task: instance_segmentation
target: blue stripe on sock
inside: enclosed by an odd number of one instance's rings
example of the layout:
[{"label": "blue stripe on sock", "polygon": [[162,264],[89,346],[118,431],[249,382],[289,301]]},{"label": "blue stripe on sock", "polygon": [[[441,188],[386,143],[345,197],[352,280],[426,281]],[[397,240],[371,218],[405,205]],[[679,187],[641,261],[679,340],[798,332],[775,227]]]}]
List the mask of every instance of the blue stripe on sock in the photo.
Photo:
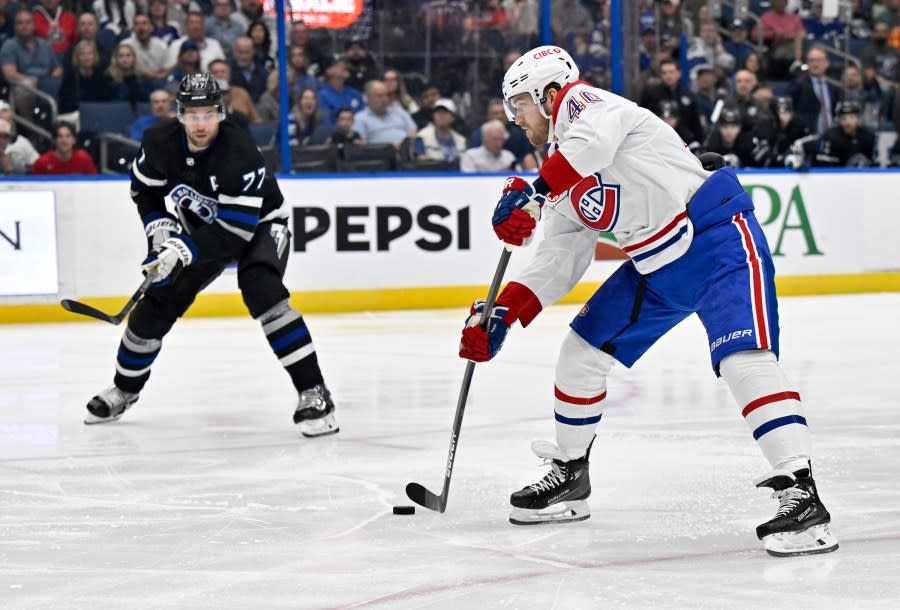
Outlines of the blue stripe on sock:
[{"label": "blue stripe on sock", "polygon": [[632,256],[632,260],[639,261],[651,257],[672,245],[683,237],[687,230],[687,225],[684,225],[673,237],[657,247],[642,253]]},{"label": "blue stripe on sock", "polygon": [[779,427],[795,423],[803,425],[808,425],[804,417],[797,415],[790,415],[783,417],[774,419],[758,427],[753,433],[754,439],[758,440],[761,437],[767,433]]},{"label": "blue stripe on sock", "polygon": [[595,424],[601,420],[602,414],[595,416],[583,418],[569,418],[555,412],[555,420],[566,425],[581,426]]},{"label": "blue stripe on sock", "polygon": [[270,340],[270,345],[273,350],[277,351],[290,344],[309,335],[309,331],[305,325],[299,327],[282,337],[274,341]]},{"label": "blue stripe on sock", "polygon": [[127,354],[122,347],[120,347],[117,356],[118,360],[130,368],[144,368],[152,364],[159,353],[158,351],[145,358],[137,358]]}]

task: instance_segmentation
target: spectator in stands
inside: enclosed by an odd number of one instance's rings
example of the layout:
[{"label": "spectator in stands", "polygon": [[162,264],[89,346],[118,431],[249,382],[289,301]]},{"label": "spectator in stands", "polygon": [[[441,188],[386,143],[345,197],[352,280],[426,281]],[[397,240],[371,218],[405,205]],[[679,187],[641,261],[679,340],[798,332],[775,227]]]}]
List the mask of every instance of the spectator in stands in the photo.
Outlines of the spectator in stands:
[{"label": "spectator in stands", "polygon": [[0,47],[9,39],[14,36],[14,30],[15,14],[20,7],[15,2],[15,0],[0,0]]},{"label": "spectator in stands", "polygon": [[205,26],[205,35],[215,39],[219,42],[226,53],[230,53],[237,38],[247,32],[246,28],[242,22],[233,16],[234,11],[233,0],[213,0],[213,12],[211,16],[206,17]]},{"label": "spectator in stands", "polygon": [[403,79],[399,72],[395,69],[390,68],[385,70],[383,77],[383,81],[387,87],[389,102],[392,105],[397,105],[402,109],[411,115],[418,111],[418,105],[408,93]]},{"label": "spectator in stands", "polygon": [[436,84],[430,83],[426,83],[420,92],[419,101],[419,110],[411,115],[418,129],[423,128],[431,122],[431,117],[434,105],[441,96],[440,91]]},{"label": "spectator in stands", "polygon": [[822,135],[814,160],[814,166],[835,166],[868,167],[874,163],[876,141],[874,132],[862,126],[860,122],[860,105],[854,101],[842,101],[837,105],[836,113],[839,124],[830,128]]},{"label": "spectator in stands", "polygon": [[[4,79],[10,84],[22,84],[37,87],[41,78],[48,77],[61,77],[63,71],[54,52],[47,41],[34,35],[34,20],[31,12],[26,9],[22,9],[15,14],[15,36],[5,42],[0,52],[0,63]],[[26,107],[15,109],[20,113],[24,114],[30,111],[34,102],[24,102]]]},{"label": "spectator in stands", "polygon": [[809,132],[805,125],[795,117],[792,98],[788,96],[778,96],[774,102],[774,110],[777,117],[776,130],[774,138],[769,144],[770,150],[767,165],[775,167],[784,167],[786,158],[790,154],[792,145],[797,141],[808,136]]},{"label": "spectator in stands", "polygon": [[[239,9],[233,16],[244,25],[244,32],[249,32],[250,26],[255,22],[259,21],[264,22],[271,36],[277,32],[276,28],[277,24],[273,15],[265,14],[263,10],[263,0],[240,0]],[[273,39],[274,48],[278,47]]]},{"label": "spectator in stands", "polygon": [[[168,47],[175,40],[179,38],[180,34],[180,28],[177,23],[168,19],[168,5],[166,0],[149,0],[149,15],[153,28],[152,33],[153,37],[161,39]],[[172,64],[167,61],[168,66]]]},{"label": "spectator in stands", "polygon": [[[90,12],[85,12],[78,16],[77,27],[77,38],[76,43],[85,40],[93,41],[97,46],[99,57],[99,66],[101,71],[106,69],[109,64],[111,53],[115,46],[115,37],[110,33],[107,35],[101,35],[98,21],[95,15]],[[66,66],[71,65],[75,43],[66,53],[64,57],[61,61],[61,66]]]},{"label": "spectator in stands", "polygon": [[96,44],[91,41],[85,40],[77,43],[73,53],[73,61],[71,66],[67,66],[63,77],[58,96],[58,111],[61,120],[77,124],[78,120],[77,113],[81,102],[97,102],[108,101],[111,95],[106,77],[100,69]]},{"label": "spectator in stands", "polygon": [[224,103],[229,113],[239,113],[245,117],[245,123],[260,123],[264,121],[257,109],[249,93],[242,87],[232,84],[232,74],[230,66],[225,60],[213,60],[209,66],[209,71],[216,80],[229,84],[225,93]]},{"label": "spectator in stands", "polygon": [[747,134],[752,134],[763,139],[770,140],[774,138],[774,131],[775,127],[773,119],[768,110],[768,101],[757,101],[754,96],[758,86],[756,76],[748,70],[740,70],[735,73],[734,84],[734,95],[726,99],[725,105],[738,110],[740,114],[742,131]]},{"label": "spectator in stands", "polygon": [[716,76],[715,71],[711,65],[707,64],[703,64],[695,67],[695,92],[697,109],[704,132],[709,128],[711,116],[715,106],[716,101],[720,98],[720,93],[716,85]]},{"label": "spectator in stands", "polygon": [[77,19],[74,13],[63,9],[60,0],[38,0],[34,10],[34,33],[37,37],[46,39],[60,60],[74,44],[77,36]]},{"label": "spectator in stands", "polygon": [[94,0],[93,5],[93,11],[97,17],[101,28],[111,31],[118,38],[126,36],[131,29],[133,24],[133,20],[136,13],[136,8],[133,0]]},{"label": "spectator in stands", "polygon": [[509,48],[521,48],[526,49],[535,47],[539,23],[539,0],[503,0],[502,5],[506,12],[510,30],[508,40]]},{"label": "spectator in stands", "polygon": [[451,128],[456,116],[456,107],[453,101],[442,97],[434,104],[431,123],[417,132],[417,147],[422,146],[416,151],[419,158],[444,161],[450,164],[458,163],[460,156],[466,149],[466,141],[465,137]]},{"label": "spectator in stands", "polygon": [[[318,89],[318,81],[310,72],[309,60],[303,47],[292,45],[287,49],[288,61],[288,71],[289,92],[295,97],[305,89]],[[272,72],[277,75],[277,70]]]},{"label": "spectator in stands", "polygon": [[[772,0],[772,8],[761,15],[760,20],[763,30],[763,38],[770,49],[769,65],[771,77],[779,79],[786,79],[790,73],[790,68],[794,63],[799,64],[802,57],[803,43],[806,33],[801,18],[797,15],[785,11],[787,0]],[[757,38],[756,29],[752,37]]]},{"label": "spectator in stands", "polygon": [[[17,137],[13,131],[11,122],[5,118],[0,118],[0,175],[21,175],[30,172],[33,162],[38,158],[38,154],[28,139],[21,137]],[[0,104],[5,104],[8,109],[8,103],[0,101]]]},{"label": "spectator in stands", "polygon": [[76,129],[74,125],[64,121],[59,121],[52,130],[54,144],[53,148],[39,157],[34,163],[32,169],[32,175],[97,175],[97,170],[93,161],[86,151],[76,148]]},{"label": "spectator in stands", "polygon": [[748,56],[752,53],[756,53],[755,46],[748,41],[748,32],[746,23],[743,19],[737,18],[731,21],[729,31],[729,38],[723,42],[724,50],[732,56],[735,61],[735,65],[743,67]]},{"label": "spectator in stands", "polygon": [[725,107],[720,114],[718,123],[707,143],[706,150],[710,152],[715,152],[724,156],[727,164],[738,169],[751,164],[754,144],[750,135],[742,132],[740,112],[736,109]]},{"label": "spectator in stands", "polygon": [[250,95],[255,103],[266,89],[269,73],[264,66],[254,61],[254,50],[252,40],[247,36],[240,36],[236,40],[230,65],[232,75],[231,84],[245,89]]},{"label": "spectator in stands", "polygon": [[297,101],[290,118],[288,127],[289,143],[291,147],[301,146],[307,144],[320,144],[324,142],[334,129],[333,124],[324,122],[320,113],[318,96],[314,90],[306,89],[301,94]]},{"label": "spectator in stands", "polygon": [[364,88],[365,84],[378,76],[378,68],[372,55],[366,48],[362,40],[358,38],[353,38],[348,41],[345,51],[344,57],[347,63],[347,68],[350,76],[347,80],[347,85],[360,90]]},{"label": "spectator in stands", "polygon": [[339,159],[347,159],[345,152],[346,146],[352,144],[361,145],[366,143],[359,134],[353,128],[355,114],[351,108],[343,108],[338,110],[334,131],[327,137],[326,142],[335,146]]},{"label": "spectator in stands", "polygon": [[874,130],[878,130],[881,124],[882,108],[885,96],[876,78],[864,78],[860,68],[854,64],[849,63],[845,65],[842,77],[843,93],[843,99],[857,102],[861,108],[861,121],[864,127]]},{"label": "spectator in stands", "polygon": [[554,39],[564,45],[570,42],[569,36],[589,34],[593,27],[593,20],[591,15],[583,5],[576,0],[556,0],[552,5],[552,14],[551,23]]},{"label": "spectator in stands", "polygon": [[134,140],[141,141],[145,130],[159,121],[166,118],[170,118],[175,116],[173,109],[171,94],[164,89],[156,89],[149,95],[150,111],[148,114],[143,114],[137,117],[131,127],[129,137]]},{"label": "spectator in stands", "polygon": [[460,159],[460,170],[465,173],[486,172],[500,172],[514,169],[517,157],[510,151],[505,149],[504,145],[507,135],[506,128],[503,122],[492,119],[485,122],[479,129],[481,137],[481,145],[464,151]]},{"label": "spectator in stands", "polygon": [[746,55],[742,64],[739,64],[741,69],[747,70],[753,73],[759,82],[766,80],[766,72],[762,55],[761,55],[755,50]]},{"label": "spectator in stands", "polygon": [[[505,126],[503,148],[513,153],[517,167],[527,171],[537,170],[537,163],[533,151],[534,150],[521,127],[508,121],[502,100],[498,98],[493,98],[487,103],[486,121],[498,121]],[[470,135],[467,146],[471,149],[479,147],[482,143],[482,128],[476,128]]]},{"label": "spectator in stands", "polygon": [[353,127],[367,143],[390,143],[398,149],[406,138],[414,138],[416,134],[416,125],[408,113],[396,106],[390,106],[385,84],[379,80],[371,80],[366,84],[365,93],[367,107],[356,114]]},{"label": "spectator in stands", "polygon": [[[309,28],[301,19],[292,24],[290,35],[290,46],[297,46],[303,49],[308,61],[310,74],[319,79],[325,73],[327,68],[331,63],[326,55],[311,39]],[[359,111],[355,109],[354,112]]]},{"label": "spectator in stands", "polygon": [[136,54],[131,46],[121,42],[114,51],[112,61],[107,71],[109,94],[111,100],[128,101],[134,106],[139,103],[148,102],[150,93],[154,88],[154,83],[137,73]]},{"label": "spectator in stands", "polygon": [[[292,46],[288,50],[289,61],[287,70],[288,92],[288,103],[292,105],[304,89],[318,90],[318,84],[315,78],[306,72],[308,68],[305,53],[301,47]],[[262,93],[255,106],[263,122],[279,120],[280,96],[280,76],[278,70],[271,72],[267,80],[266,91]]]},{"label": "spectator in stands", "polygon": [[641,73],[646,73],[658,68],[658,61],[654,61],[658,55],[656,31],[654,27],[650,26],[646,26],[641,29],[640,34],[641,42],[639,46],[639,69]]},{"label": "spectator in stands", "polygon": [[134,16],[132,27],[132,35],[124,40],[123,43],[129,45],[135,53],[136,61],[136,67],[138,74],[151,81],[157,86],[163,83],[169,72],[167,45],[161,39],[152,35],[153,27],[148,15],[140,13]]},{"label": "spectator in stands", "polygon": [[[704,64],[714,64],[718,62],[725,61],[733,65],[736,59],[726,51],[716,24],[712,22],[705,22],[700,27],[700,35],[692,40],[687,51],[687,63],[692,80],[695,76],[694,71],[696,66]],[[723,57],[727,55],[727,60]]]},{"label": "spectator in stands", "polygon": [[250,25],[247,34],[253,42],[253,61],[264,69],[268,73],[275,70],[276,63],[272,53],[272,35],[264,21],[256,21]]},{"label": "spectator in stands", "polygon": [[826,74],[829,64],[826,52],[822,48],[815,46],[807,50],[806,63],[808,67],[807,73],[803,74],[792,81],[788,87],[789,94],[792,98],[798,119],[814,134],[823,134],[833,124],[833,112],[836,105],[842,98],[842,92],[838,87],[827,81]]},{"label": "spectator in stands", "polygon": [[661,46],[660,50],[665,52],[671,56],[677,55],[680,44],[680,38],[682,34],[690,37],[692,33],[690,21],[684,19],[681,13],[680,0],[661,0],[660,19],[657,28],[660,36]]},{"label": "spectator in stands", "polygon": [[196,11],[190,11],[187,16],[185,28],[185,35],[172,42],[169,48],[169,65],[177,64],[181,48],[184,42],[190,41],[195,44],[200,54],[200,70],[206,70],[210,62],[215,59],[225,59],[225,54],[217,39],[205,36],[205,18],[202,12]]},{"label": "spectator in stands", "polygon": [[649,109],[656,114],[660,115],[660,102],[664,100],[672,100],[678,104],[679,112],[679,122],[685,130],[691,134],[689,141],[703,141],[703,132],[694,94],[680,85],[681,71],[677,61],[670,59],[662,61],[660,66],[662,83],[653,87],[647,87],[641,97],[640,105]]},{"label": "spectator in stands", "polygon": [[351,109],[356,113],[360,112],[365,105],[362,93],[354,88],[345,85],[346,81],[349,76],[345,61],[338,57],[325,70],[326,81],[317,91],[321,108],[326,114],[329,123],[333,123],[339,110],[346,107]]},{"label": "spectator in stands", "polygon": [[812,0],[806,16],[801,19],[808,39],[822,40],[825,39],[834,39],[843,35],[844,28],[839,19],[835,18],[824,19],[822,15],[823,9],[823,5],[822,0]]},{"label": "spectator in stands", "polygon": [[659,116],[664,122],[674,129],[685,144],[692,152],[696,154],[700,152],[702,147],[702,143],[694,137],[693,133],[681,126],[678,105],[675,101],[669,100],[662,100],[659,105]]},{"label": "spectator in stands", "polygon": [[867,78],[877,78],[886,85],[890,85],[885,81],[892,81],[895,85],[900,79],[900,50],[888,44],[888,39],[890,31],[890,26],[882,20],[874,24],[870,44],[865,47],[859,55],[865,69]]},{"label": "spectator in stands", "polygon": [[176,90],[184,76],[188,74],[195,74],[202,71],[201,66],[200,52],[196,44],[193,40],[186,40],[181,43],[176,64],[166,79],[165,87]]}]

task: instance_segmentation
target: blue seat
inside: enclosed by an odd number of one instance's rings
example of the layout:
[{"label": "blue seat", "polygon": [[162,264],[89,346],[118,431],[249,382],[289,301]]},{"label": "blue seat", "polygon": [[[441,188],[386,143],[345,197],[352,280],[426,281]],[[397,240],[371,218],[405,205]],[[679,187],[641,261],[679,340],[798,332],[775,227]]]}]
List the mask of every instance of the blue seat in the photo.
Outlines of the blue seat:
[{"label": "blue seat", "polygon": [[79,112],[80,128],[82,132],[99,133],[111,132],[124,135],[128,135],[128,129],[135,119],[134,110],[129,102],[117,101],[113,102],[82,102],[79,106]]}]

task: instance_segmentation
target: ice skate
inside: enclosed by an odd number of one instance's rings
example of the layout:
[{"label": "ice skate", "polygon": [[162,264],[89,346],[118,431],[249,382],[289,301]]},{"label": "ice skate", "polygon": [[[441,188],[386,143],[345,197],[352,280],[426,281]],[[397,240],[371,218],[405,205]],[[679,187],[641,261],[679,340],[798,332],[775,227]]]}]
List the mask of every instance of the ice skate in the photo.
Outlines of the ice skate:
[{"label": "ice skate", "polygon": [[90,425],[110,422],[118,420],[139,398],[139,394],[126,392],[113,385],[93,397],[86,406],[88,414],[84,420],[85,425]]},{"label": "ice skate", "polygon": [[772,497],[779,500],[779,508],[774,518],[758,526],[757,533],[758,538],[764,541],[766,551],[771,555],[780,557],[826,553],[838,550],[838,542],[829,531],[830,515],[820,500],[810,470],[804,469],[794,473],[784,470],[777,470],[762,478],[756,483],[756,487],[768,487],[773,489]]},{"label": "ice skate", "polygon": [[590,446],[582,458],[570,460],[566,454],[554,444],[546,441],[534,441],[531,448],[537,456],[546,460],[552,470],[540,480],[512,494],[510,500],[512,507],[509,519],[512,524],[521,525],[572,522],[586,520],[590,515],[590,509],[586,500],[590,496],[589,463]]},{"label": "ice skate", "polygon": [[298,405],[293,416],[294,423],[298,425],[302,434],[307,437],[316,437],[338,433],[339,429],[334,415],[335,407],[327,387],[323,384],[318,384],[300,393]]}]

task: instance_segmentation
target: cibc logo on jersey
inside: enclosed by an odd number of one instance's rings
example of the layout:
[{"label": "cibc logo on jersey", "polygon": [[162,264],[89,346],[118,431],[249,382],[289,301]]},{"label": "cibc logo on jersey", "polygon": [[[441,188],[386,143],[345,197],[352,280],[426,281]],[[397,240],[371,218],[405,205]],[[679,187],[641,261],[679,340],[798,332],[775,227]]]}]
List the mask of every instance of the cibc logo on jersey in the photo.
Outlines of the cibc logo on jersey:
[{"label": "cibc logo on jersey", "polygon": [[615,226],[619,217],[620,203],[620,184],[604,184],[599,172],[598,172],[584,178],[573,187],[569,194],[570,200],[581,222],[587,227],[597,231],[611,231]]},{"label": "cibc logo on jersey", "polygon": [[201,194],[195,190],[183,184],[177,186],[168,194],[176,205],[193,213],[205,223],[210,224],[217,218],[217,200]]}]

